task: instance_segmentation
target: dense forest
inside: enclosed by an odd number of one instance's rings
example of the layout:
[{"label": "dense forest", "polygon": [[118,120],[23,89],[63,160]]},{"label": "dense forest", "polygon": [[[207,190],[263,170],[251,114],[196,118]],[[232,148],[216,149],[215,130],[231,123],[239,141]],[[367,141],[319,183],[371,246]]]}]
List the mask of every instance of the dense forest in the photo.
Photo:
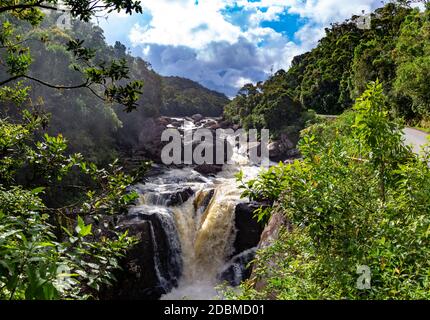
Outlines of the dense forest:
[{"label": "dense forest", "polygon": [[[114,102],[107,104],[85,87],[72,90],[57,90],[32,80],[28,82],[32,89],[28,92],[34,108],[50,116],[46,126],[46,132],[53,135],[60,133],[67,138],[70,151],[81,153],[93,161],[105,164],[118,156],[118,151],[124,146],[133,145],[137,139],[143,119],[164,115],[177,116],[190,116],[194,114],[201,114],[205,116],[222,116],[223,106],[229,101],[225,95],[209,90],[190,80],[177,77],[162,77],[152,70],[150,65],[142,59],[129,55],[125,46],[117,41],[113,47],[106,44],[102,29],[93,23],[75,20],[69,29],[58,28],[55,23],[60,14],[51,13],[45,17],[41,23],[35,27],[20,21],[12,20],[16,32],[24,33],[32,61],[28,75],[34,77],[41,75],[43,80],[64,85],[82,82],[82,76],[75,70],[76,62],[68,47],[70,41],[79,40],[86,47],[95,53],[94,60],[108,62],[115,60],[119,62],[123,60],[128,69],[129,80],[138,80],[144,82],[142,93],[135,103],[135,110],[131,113],[125,112],[119,104]],[[19,115],[16,108],[3,103],[0,109],[2,117],[15,117]],[[4,67],[0,72],[4,75]],[[2,17],[4,24],[6,18]]]},{"label": "dense forest", "polygon": [[125,212],[138,195],[128,187],[140,179],[148,166],[146,161],[127,175],[116,160],[123,147],[132,149],[145,119],[167,115],[190,116],[198,112],[204,116],[221,116],[223,105],[229,101],[225,95],[209,90],[192,81],[177,77],[162,77],[152,70],[150,65],[142,59],[130,56],[125,46],[117,41],[113,47],[106,44],[102,29],[89,21],[97,14],[111,10],[123,10],[129,14],[142,11],[138,1],[100,1],[94,9],[92,1],[68,1],[73,21],[70,28],[59,27],[56,22],[62,14],[49,5],[56,5],[56,1],[25,1],[21,3],[2,1],[0,7],[0,261],[0,299],[22,299],[97,298],[100,288],[112,283],[119,258],[135,242],[125,231],[115,231],[110,215]]},{"label": "dense forest", "polygon": [[429,52],[430,48],[429,19],[428,15],[410,7],[411,1],[393,1],[371,13],[371,25],[369,29],[358,28],[357,23],[359,17],[355,16],[341,23],[332,24],[315,49],[294,58],[288,71],[281,70],[277,72],[268,80],[255,85],[247,84],[239,91],[238,96],[225,108],[225,117],[246,127],[267,127],[274,131],[294,130],[294,125],[301,129],[307,120],[306,113],[312,110],[319,114],[337,115],[351,108],[356,100],[364,91],[368,82],[379,80],[383,85],[384,93],[388,98],[392,114],[405,120],[412,126],[429,127],[428,120],[430,109],[430,102],[428,77],[430,70]]}]

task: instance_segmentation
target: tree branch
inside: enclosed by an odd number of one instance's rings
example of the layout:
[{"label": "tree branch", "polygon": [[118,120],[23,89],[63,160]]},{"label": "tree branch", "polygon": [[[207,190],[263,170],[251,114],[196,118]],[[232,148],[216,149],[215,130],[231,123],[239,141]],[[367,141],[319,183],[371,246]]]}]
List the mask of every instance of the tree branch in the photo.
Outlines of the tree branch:
[{"label": "tree branch", "polygon": [[18,79],[22,77],[21,75],[18,75],[14,76],[10,78],[0,82],[0,86],[2,86],[10,82]]},{"label": "tree branch", "polygon": [[[89,82],[87,81],[78,85],[71,86],[57,85],[53,85],[46,82],[42,80],[26,75],[21,75],[21,77],[29,79],[51,88],[56,89],[74,89],[87,87]],[[1,86],[1,82],[0,84]]]},{"label": "tree branch", "polygon": [[19,9],[23,9],[40,8],[52,10],[59,10],[56,8],[51,6],[45,5],[42,4],[43,1],[41,1],[31,4],[21,4],[13,5],[2,7],[0,7],[0,13],[6,12],[9,11],[13,11]]},{"label": "tree branch", "polygon": [[83,88],[88,86],[89,82],[88,80],[85,82],[78,85],[69,86],[61,85],[55,85],[48,83],[44,81],[27,75],[21,75],[16,75],[0,82],[0,86],[2,86],[8,83],[18,79],[21,78],[25,78],[39,83],[45,86],[55,89],[67,89],[65,90],[72,89]]}]

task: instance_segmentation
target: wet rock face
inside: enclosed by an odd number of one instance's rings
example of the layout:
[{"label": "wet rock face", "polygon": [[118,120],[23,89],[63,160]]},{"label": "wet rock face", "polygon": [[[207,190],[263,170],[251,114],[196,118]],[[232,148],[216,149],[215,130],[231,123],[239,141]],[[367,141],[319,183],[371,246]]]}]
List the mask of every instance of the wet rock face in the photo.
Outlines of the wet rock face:
[{"label": "wet rock face", "polygon": [[138,212],[127,215],[121,218],[118,224],[118,230],[128,230],[130,236],[135,236],[138,240],[134,246],[127,250],[125,257],[121,260],[121,266],[122,270],[117,272],[116,276],[117,280],[112,287],[107,288],[101,296],[105,299],[119,299],[123,300],[138,299],[146,299],[153,300],[158,299],[163,295],[178,285],[178,281],[182,271],[182,262],[180,254],[179,240],[175,238],[176,232],[174,224],[170,224],[158,215],[154,213]]},{"label": "wet rock face", "polygon": [[170,207],[174,206],[178,206],[186,202],[190,197],[194,195],[194,191],[189,187],[175,187],[168,190],[163,191],[155,190],[145,190],[149,204],[160,205]]},{"label": "wet rock face", "polygon": [[164,293],[164,289],[159,285],[157,276],[155,270],[153,255],[153,249],[150,228],[150,222],[145,221],[136,222],[128,226],[129,234],[135,236],[139,239],[137,244],[130,248],[120,263],[122,270],[116,273],[117,280],[112,287],[105,290],[102,295],[104,299],[119,299],[123,300],[134,299],[158,299]]},{"label": "wet rock face", "polygon": [[169,199],[166,204],[168,206],[175,206],[180,205],[187,201],[194,193],[194,191],[189,187],[185,187],[187,188],[181,188],[179,189],[175,192],[170,195]]},{"label": "wet rock face", "polygon": [[235,213],[235,220],[236,236],[234,244],[234,250],[233,255],[236,255],[257,246],[260,240],[260,237],[263,230],[263,225],[257,221],[254,217],[254,211],[259,208],[261,204],[254,202],[249,203],[241,203],[236,206]]},{"label": "wet rock face", "polygon": [[252,201],[251,203],[239,203],[235,209],[235,227],[236,231],[234,244],[233,245],[233,251],[225,267],[218,276],[219,280],[223,281],[227,281],[230,285],[235,286],[239,285],[241,281],[249,278],[252,272],[252,268],[249,264],[254,258],[263,228],[262,224],[258,223],[254,216],[254,211],[263,205]]},{"label": "wet rock face", "polygon": [[238,255],[233,257],[226,265],[223,271],[222,270],[218,277],[222,281],[226,281],[232,286],[238,286],[243,280],[247,279],[251,276],[252,270],[252,266],[249,265],[254,258],[256,253],[256,247],[251,249],[247,250]]}]

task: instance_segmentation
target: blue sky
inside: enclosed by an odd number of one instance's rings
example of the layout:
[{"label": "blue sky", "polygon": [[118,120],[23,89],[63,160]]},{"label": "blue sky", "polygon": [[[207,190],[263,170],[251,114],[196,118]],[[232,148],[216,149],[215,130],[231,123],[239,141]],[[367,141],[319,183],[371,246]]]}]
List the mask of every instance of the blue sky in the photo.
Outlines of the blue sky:
[{"label": "blue sky", "polygon": [[132,53],[150,62],[155,70],[163,75],[173,75],[186,77],[196,81],[210,88],[224,93],[231,97],[246,83],[264,80],[273,72],[281,68],[287,69],[293,57],[313,48],[324,34],[324,30],[330,23],[347,19],[353,14],[359,14],[363,11],[370,12],[382,3],[378,0],[199,0],[141,0],[144,10],[143,14],[129,16],[122,13],[114,13],[109,15],[107,20],[100,20],[99,24],[104,30],[107,41],[112,45],[117,39],[130,48]]}]

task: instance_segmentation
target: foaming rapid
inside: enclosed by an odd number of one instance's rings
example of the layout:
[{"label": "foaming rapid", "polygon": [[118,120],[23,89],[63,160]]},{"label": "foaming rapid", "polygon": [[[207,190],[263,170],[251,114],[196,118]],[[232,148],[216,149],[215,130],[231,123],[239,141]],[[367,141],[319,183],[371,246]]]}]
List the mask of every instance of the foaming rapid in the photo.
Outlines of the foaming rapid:
[{"label": "foaming rapid", "polygon": [[222,183],[216,186],[214,193],[206,209],[204,203],[195,200],[203,201],[208,193],[208,190],[200,190],[195,199],[188,201],[181,207],[174,210],[176,222],[181,243],[183,264],[183,273],[178,286],[161,299],[212,299],[218,297],[215,287],[218,281],[218,276],[226,262],[226,258],[230,255],[233,249],[232,244],[234,240],[234,213],[235,207],[240,198],[238,190],[231,184]]},{"label": "foaming rapid", "polygon": [[[235,211],[237,204],[244,201],[240,196],[241,192],[238,188],[235,175],[241,168],[245,175],[245,179],[255,177],[259,171],[259,167],[248,165],[248,159],[236,148],[233,153],[233,164],[223,166],[223,170],[214,177],[204,177],[190,167],[179,169],[169,169],[163,173],[151,178],[144,184],[140,184],[133,187],[141,194],[140,204],[131,210],[138,213],[155,215],[154,220],[161,226],[168,239],[169,253],[169,261],[162,266],[163,262],[159,258],[157,243],[153,244],[155,269],[171,270],[163,273],[156,270],[159,284],[166,293],[160,298],[165,300],[176,299],[223,299],[215,288],[222,282],[220,275],[228,268],[232,267],[234,284],[240,283],[245,267],[243,261],[249,261],[249,257],[255,253],[254,248],[240,253],[232,263],[236,233],[235,224]],[[185,122],[184,127],[190,127],[193,125]],[[151,238],[157,239],[154,233]]]}]

